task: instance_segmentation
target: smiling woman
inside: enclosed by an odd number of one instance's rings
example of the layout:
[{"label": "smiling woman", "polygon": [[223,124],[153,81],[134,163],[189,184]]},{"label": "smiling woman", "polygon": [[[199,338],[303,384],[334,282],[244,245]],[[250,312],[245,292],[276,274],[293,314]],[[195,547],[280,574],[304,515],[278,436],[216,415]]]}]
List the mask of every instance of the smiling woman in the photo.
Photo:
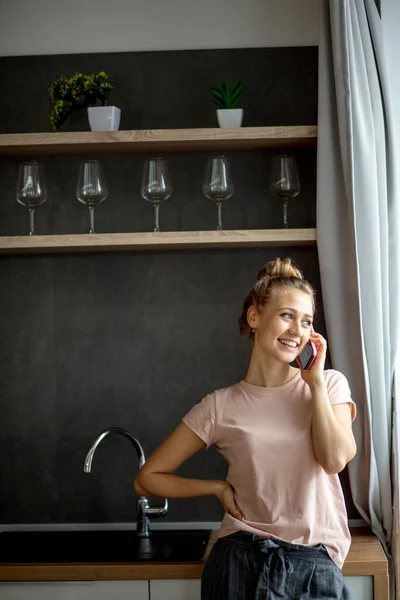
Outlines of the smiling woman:
[{"label": "smiling woman", "polygon": [[[144,494],[171,497],[188,497],[214,495],[222,502],[225,512],[218,539],[211,552],[202,577],[202,600],[252,599],[266,595],[272,600],[283,597],[288,600],[323,598],[346,600],[350,597],[340,570],[350,547],[350,535],[347,525],[346,510],[338,473],[354,455],[356,450],[351,425],[356,413],[346,378],[336,370],[324,370],[327,343],[312,327],[315,304],[315,291],[289,259],[277,259],[265,265],[244,301],[239,323],[241,333],[252,340],[252,350],[247,373],[242,381],[209,394],[183,417],[182,422],[154,453],[142,468],[135,482],[136,492]],[[223,454],[229,465],[226,481],[188,479],[173,475],[179,466],[199,450],[212,445]],[[316,345],[317,357],[309,370],[301,371],[290,364],[310,340]]]}]

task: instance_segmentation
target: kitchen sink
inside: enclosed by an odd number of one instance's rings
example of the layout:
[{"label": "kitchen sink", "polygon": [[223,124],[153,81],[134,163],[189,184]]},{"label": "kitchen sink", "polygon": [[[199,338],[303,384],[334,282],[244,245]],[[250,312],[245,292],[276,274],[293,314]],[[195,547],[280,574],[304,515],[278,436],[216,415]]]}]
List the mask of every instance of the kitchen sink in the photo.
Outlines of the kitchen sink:
[{"label": "kitchen sink", "polygon": [[161,562],[197,562],[202,560],[206,549],[210,534],[210,530],[160,530],[152,531],[149,538],[141,538],[137,536],[135,531],[119,530],[72,530],[61,531],[14,531],[0,532],[0,563],[47,563],[140,562],[144,561]]}]

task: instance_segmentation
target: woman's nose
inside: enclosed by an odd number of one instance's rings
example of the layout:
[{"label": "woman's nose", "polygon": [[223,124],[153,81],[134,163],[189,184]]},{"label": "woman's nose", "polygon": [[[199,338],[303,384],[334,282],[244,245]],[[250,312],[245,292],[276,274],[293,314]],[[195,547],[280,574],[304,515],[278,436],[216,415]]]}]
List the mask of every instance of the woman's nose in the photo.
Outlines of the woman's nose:
[{"label": "woman's nose", "polygon": [[290,331],[295,332],[293,333],[300,334],[301,332],[301,324],[298,322],[293,321],[291,324]]}]

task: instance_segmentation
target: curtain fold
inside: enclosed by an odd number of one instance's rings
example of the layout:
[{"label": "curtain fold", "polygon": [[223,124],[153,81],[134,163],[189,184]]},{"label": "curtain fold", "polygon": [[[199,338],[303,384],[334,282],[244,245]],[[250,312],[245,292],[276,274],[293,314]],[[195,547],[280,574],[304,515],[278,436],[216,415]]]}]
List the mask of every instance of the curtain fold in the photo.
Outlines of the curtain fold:
[{"label": "curtain fold", "polygon": [[396,483],[392,469],[393,439],[398,429],[393,411],[395,363],[399,345],[399,197],[391,107],[388,93],[381,19],[374,0],[321,0],[321,33],[319,63],[319,129],[317,163],[317,235],[323,300],[332,365],[347,376],[358,410],[354,428],[358,451],[348,468],[350,485],[355,506],[381,541],[389,557],[394,537],[393,503]]}]

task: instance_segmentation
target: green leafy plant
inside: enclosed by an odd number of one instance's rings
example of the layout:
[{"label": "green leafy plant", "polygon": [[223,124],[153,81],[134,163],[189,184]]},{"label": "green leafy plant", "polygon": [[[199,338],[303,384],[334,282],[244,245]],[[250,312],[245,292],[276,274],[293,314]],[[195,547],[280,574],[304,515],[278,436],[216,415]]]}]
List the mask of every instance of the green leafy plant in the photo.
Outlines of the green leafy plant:
[{"label": "green leafy plant", "polygon": [[231,88],[226,80],[219,86],[214,86],[210,87],[213,102],[223,109],[236,109],[240,101],[243,90],[243,84],[239,81],[235,82]]},{"label": "green leafy plant", "polygon": [[103,71],[96,74],[85,74],[77,72],[69,78],[63,76],[51,83],[49,90],[51,100],[53,105],[50,115],[50,122],[53,130],[60,129],[73,111],[96,105],[100,100],[100,105],[106,106],[108,97],[113,87],[108,81],[108,75]]}]

